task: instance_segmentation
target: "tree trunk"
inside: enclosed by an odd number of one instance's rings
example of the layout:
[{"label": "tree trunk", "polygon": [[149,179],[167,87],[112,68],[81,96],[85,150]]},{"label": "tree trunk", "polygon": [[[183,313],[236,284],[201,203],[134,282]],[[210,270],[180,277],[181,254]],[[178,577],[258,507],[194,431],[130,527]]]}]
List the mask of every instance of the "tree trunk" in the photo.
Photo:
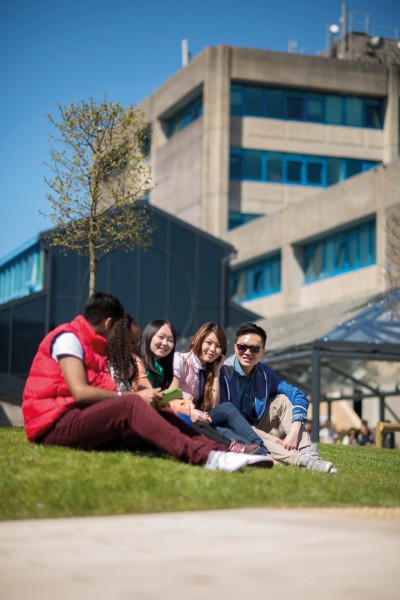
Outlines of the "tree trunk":
[{"label": "tree trunk", "polygon": [[95,292],[96,278],[96,272],[97,262],[96,251],[94,243],[90,239],[89,244],[89,297]]}]

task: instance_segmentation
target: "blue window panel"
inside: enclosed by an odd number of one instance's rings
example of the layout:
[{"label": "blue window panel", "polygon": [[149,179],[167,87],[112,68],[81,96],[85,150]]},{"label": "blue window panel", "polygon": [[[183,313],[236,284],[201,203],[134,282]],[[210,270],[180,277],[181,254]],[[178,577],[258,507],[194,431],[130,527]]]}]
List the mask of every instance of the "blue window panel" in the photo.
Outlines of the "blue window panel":
[{"label": "blue window panel", "polygon": [[168,137],[170,137],[178,132],[182,129],[185,128],[202,115],[202,97],[200,96],[178,112],[172,117],[166,121],[166,125],[167,133]]},{"label": "blue window panel", "polygon": [[260,117],[265,116],[264,99],[265,94],[262,87],[251,86],[247,86],[246,91],[246,98],[245,113],[250,116],[258,116]]},{"label": "blue window panel", "polygon": [[283,179],[283,154],[275,152],[267,152],[266,155],[266,180],[272,182],[281,182]]},{"label": "blue window panel", "polygon": [[267,257],[261,261],[259,260],[241,269],[239,269],[232,274],[231,287],[235,300],[240,302],[254,299],[281,292],[281,260],[280,253]]},{"label": "blue window panel", "polygon": [[359,97],[334,94],[314,93],[303,90],[279,89],[266,86],[243,85],[235,84],[231,86],[231,114],[295,120],[357,127],[365,127],[382,129],[384,118],[384,98]]},{"label": "blue window panel", "polygon": [[324,119],[324,103],[322,95],[307,94],[306,105],[307,109],[306,116],[306,120],[313,122],[323,123]]},{"label": "blue window panel", "polygon": [[266,116],[270,118],[276,118],[280,119],[284,118],[284,94],[283,90],[275,89],[267,89],[267,107]]},{"label": "blue window panel", "polygon": [[344,169],[345,165],[345,161],[339,158],[327,158],[326,163],[326,185],[329,186],[340,182],[345,179],[345,174]]},{"label": "blue window panel", "polygon": [[377,162],[340,158],[296,155],[283,153],[239,148],[231,148],[230,157],[230,179],[235,180],[249,180],[276,183],[287,183],[300,185],[319,186],[324,187],[332,185],[352,176],[376,166]]},{"label": "blue window panel", "polygon": [[326,161],[314,159],[309,158],[306,163],[306,183],[310,185],[326,185]]},{"label": "blue window panel", "polygon": [[259,214],[243,213],[230,211],[229,214],[228,228],[230,230],[247,223],[259,218],[265,215]]},{"label": "blue window panel", "polygon": [[231,149],[230,154],[230,180],[240,180],[244,178],[243,160],[244,154],[241,150]]},{"label": "blue window panel", "polygon": [[296,120],[305,120],[305,100],[303,94],[296,94],[287,94],[286,97],[285,115],[287,119]]},{"label": "blue window panel", "polygon": [[326,95],[326,123],[329,124],[340,125],[344,123],[344,98],[340,96],[336,95]]},{"label": "blue window panel", "polygon": [[257,150],[247,150],[244,155],[245,159],[244,178],[248,180],[262,181],[262,152]]},{"label": "blue window panel", "polygon": [[383,128],[383,114],[382,103],[378,100],[365,100],[365,107],[364,114],[365,118],[364,125],[365,127],[378,128],[376,129]]},{"label": "blue window panel", "polygon": [[292,183],[302,183],[303,177],[302,160],[293,158],[292,157],[285,160],[285,181]]},{"label": "blue window panel", "polygon": [[363,102],[361,98],[353,97],[346,97],[346,125],[358,127],[363,127]]},{"label": "blue window panel", "polygon": [[243,86],[237,85],[231,85],[231,115],[240,115],[245,114],[244,107],[244,90]]},{"label": "blue window panel", "polygon": [[376,260],[376,251],[375,246],[376,231],[375,220],[362,225],[350,228],[340,233],[325,237],[318,241],[304,246],[303,251],[304,260],[303,264],[304,278],[306,283],[322,279],[374,264]]}]

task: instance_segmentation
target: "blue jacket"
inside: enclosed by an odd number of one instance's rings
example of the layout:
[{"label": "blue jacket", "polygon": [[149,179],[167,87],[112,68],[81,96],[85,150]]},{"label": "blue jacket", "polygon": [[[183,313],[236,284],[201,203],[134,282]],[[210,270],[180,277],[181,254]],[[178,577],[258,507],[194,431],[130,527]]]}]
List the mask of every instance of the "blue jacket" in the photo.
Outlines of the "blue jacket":
[{"label": "blue jacket", "polygon": [[268,398],[271,398],[279,394],[285,394],[293,404],[292,421],[305,421],[307,418],[307,412],[309,403],[304,392],[283,380],[269,367],[263,364],[259,363],[255,366],[254,377],[254,396],[250,399],[239,393],[239,383],[241,376],[245,376],[238,361],[235,356],[231,356],[224,363],[220,372],[220,403],[227,402],[232,402],[236,407],[248,421],[254,424],[261,418],[265,411]]}]

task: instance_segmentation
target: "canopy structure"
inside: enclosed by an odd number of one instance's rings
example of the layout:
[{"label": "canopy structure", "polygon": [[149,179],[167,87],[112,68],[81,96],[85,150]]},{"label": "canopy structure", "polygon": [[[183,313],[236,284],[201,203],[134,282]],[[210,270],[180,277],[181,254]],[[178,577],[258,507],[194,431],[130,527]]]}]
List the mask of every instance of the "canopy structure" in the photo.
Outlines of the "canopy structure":
[{"label": "canopy structure", "polygon": [[[311,396],[313,441],[319,441],[320,401],[328,402],[328,417],[333,401],[346,400],[361,401],[368,398],[379,398],[379,421],[385,420],[385,409],[390,412],[392,418],[399,423],[400,417],[386,404],[385,399],[390,396],[400,396],[400,291],[396,290],[370,302],[360,311],[352,307],[352,317],[341,322],[327,333],[311,341],[281,348],[277,347],[265,354],[265,362],[281,375],[285,380],[302,389]],[[297,315],[297,323],[301,322],[301,316]],[[314,321],[319,318],[314,313]]]}]

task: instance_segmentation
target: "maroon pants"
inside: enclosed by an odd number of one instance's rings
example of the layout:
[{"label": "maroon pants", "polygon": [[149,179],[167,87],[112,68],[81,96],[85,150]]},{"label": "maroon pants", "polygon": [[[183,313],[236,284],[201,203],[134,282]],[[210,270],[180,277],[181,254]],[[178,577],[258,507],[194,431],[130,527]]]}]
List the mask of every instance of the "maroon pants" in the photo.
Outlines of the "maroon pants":
[{"label": "maroon pants", "polygon": [[159,412],[152,408],[138,395],[131,394],[98,402],[88,406],[72,408],[58,420],[51,429],[40,438],[40,442],[47,445],[65,446],[88,450],[93,449],[104,450],[131,449],[146,444],[161,450],[177,459],[191,464],[200,465],[205,463],[211,451],[227,451],[226,447],[209,440],[185,423],[168,408],[161,408]]}]

